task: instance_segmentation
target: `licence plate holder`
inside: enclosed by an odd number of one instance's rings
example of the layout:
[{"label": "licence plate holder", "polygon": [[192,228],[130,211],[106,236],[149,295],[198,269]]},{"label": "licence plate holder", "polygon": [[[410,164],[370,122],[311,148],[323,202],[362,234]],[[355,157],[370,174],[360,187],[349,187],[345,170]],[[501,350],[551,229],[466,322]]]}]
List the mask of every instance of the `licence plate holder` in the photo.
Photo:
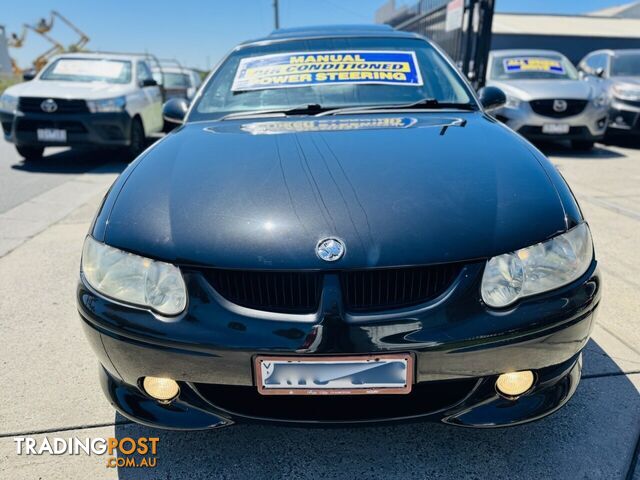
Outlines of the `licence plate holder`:
[{"label": "licence plate holder", "polygon": [[263,395],[302,395],[407,394],[411,392],[413,380],[414,360],[410,354],[389,354],[354,356],[320,356],[316,357],[302,356],[257,356],[254,360],[255,381],[259,393]]},{"label": "licence plate holder", "polygon": [[66,130],[62,129],[46,128],[38,128],[37,131],[37,137],[38,141],[51,142],[58,142],[63,143],[67,141],[67,134]]}]

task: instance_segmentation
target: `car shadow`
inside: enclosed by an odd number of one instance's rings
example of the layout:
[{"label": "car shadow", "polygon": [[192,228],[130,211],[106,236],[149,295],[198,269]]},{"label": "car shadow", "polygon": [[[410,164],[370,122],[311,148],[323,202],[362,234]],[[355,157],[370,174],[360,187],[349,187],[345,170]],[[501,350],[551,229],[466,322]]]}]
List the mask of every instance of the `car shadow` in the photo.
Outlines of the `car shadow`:
[{"label": "car shadow", "polygon": [[637,134],[636,136],[629,135],[615,135],[611,136],[607,136],[602,143],[612,146],[616,146],[626,148],[636,149],[640,149],[640,139]]},{"label": "car shadow", "polygon": [[599,159],[603,160],[621,158],[625,157],[625,155],[609,148],[605,145],[599,143],[595,145],[593,149],[587,151],[583,151],[572,149],[569,143],[559,142],[535,142],[536,147],[546,155],[550,156],[579,159]]},{"label": "car shadow", "polygon": [[291,478],[550,478],[624,478],[631,462],[631,453],[637,437],[637,419],[640,414],[640,394],[611,358],[592,340],[585,351],[583,379],[575,395],[566,406],[554,414],[537,422],[512,428],[479,430],[447,426],[439,423],[420,423],[354,428],[299,428],[262,425],[238,425],[217,430],[194,432],[166,431],[141,426],[116,415],[116,438],[159,437],[156,468],[119,468],[119,479],[152,479],[243,478],[260,479]]},{"label": "car shadow", "polygon": [[62,151],[56,151],[50,154],[45,153],[45,156],[37,160],[25,161],[23,160],[10,166],[13,169],[27,172],[40,173],[71,174],[81,174],[95,169],[101,166],[100,173],[118,173],[122,171],[127,161],[126,157],[120,152],[113,150],[98,150],[69,149]]},{"label": "car shadow", "polygon": [[[110,148],[93,149],[89,148],[65,149],[56,148],[46,150],[45,155],[41,159],[29,161],[21,160],[10,168],[27,172],[42,173],[69,174],[81,174],[101,167],[97,173],[120,173],[130,161],[126,153],[120,149]],[[160,137],[147,139],[147,146],[153,144]]]}]

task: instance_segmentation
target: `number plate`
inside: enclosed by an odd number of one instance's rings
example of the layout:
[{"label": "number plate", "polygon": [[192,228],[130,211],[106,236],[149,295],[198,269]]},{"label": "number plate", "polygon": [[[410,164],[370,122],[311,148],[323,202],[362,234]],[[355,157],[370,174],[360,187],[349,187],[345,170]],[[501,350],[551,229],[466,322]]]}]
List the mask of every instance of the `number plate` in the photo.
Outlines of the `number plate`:
[{"label": "number plate", "polygon": [[414,370],[413,357],[408,354],[322,357],[257,356],[254,363],[257,389],[259,393],[265,395],[329,395],[352,394],[408,394],[411,390]]},{"label": "number plate", "polygon": [[567,124],[555,123],[550,124],[544,124],[542,127],[542,133],[547,134],[565,134],[569,133],[570,126]]},{"label": "number plate", "polygon": [[66,142],[67,138],[66,130],[60,129],[52,129],[47,128],[43,129],[37,129],[37,137],[38,141],[51,142]]}]

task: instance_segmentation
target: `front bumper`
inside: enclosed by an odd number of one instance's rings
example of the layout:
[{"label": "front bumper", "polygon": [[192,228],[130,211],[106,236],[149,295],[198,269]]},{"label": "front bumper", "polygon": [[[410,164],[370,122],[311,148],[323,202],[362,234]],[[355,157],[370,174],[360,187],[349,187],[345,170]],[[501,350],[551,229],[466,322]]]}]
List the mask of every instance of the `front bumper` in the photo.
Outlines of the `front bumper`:
[{"label": "front bumper", "polygon": [[[496,117],[515,131],[531,140],[572,140],[597,141],[602,139],[606,131],[608,120],[607,107],[596,107],[589,102],[581,113],[565,117],[555,117],[540,115],[533,110],[528,102],[522,101],[517,108],[509,108],[503,107],[495,112]],[[549,124],[561,124],[568,125],[570,131],[561,134],[543,133],[543,126]]]},{"label": "front bumper", "polygon": [[[543,417],[563,405],[574,392],[580,376],[580,354],[590,335],[600,297],[600,278],[595,263],[580,280],[553,292],[528,299],[506,310],[490,310],[478,300],[482,264],[469,264],[446,293],[430,303],[406,311],[376,315],[350,315],[342,312],[329,287],[324,291],[319,313],[304,321],[266,318],[247,310],[233,310],[221,301],[200,273],[183,271],[190,295],[188,310],[176,319],[161,319],[149,312],[120,305],[99,296],[81,281],[78,290],[78,307],[87,336],[103,367],[102,382],[107,397],[123,415],[145,424],[167,428],[202,429],[246,421],[266,421],[282,423],[352,423],[426,419],[467,426],[486,427],[517,424]],[[414,391],[408,395],[359,396],[356,408],[350,398],[264,397],[256,393],[251,361],[256,354],[323,355],[350,355],[409,351],[415,358]],[[506,400],[497,394],[494,387],[497,374],[520,370],[534,370],[537,377],[533,390],[516,400]],[[178,399],[168,405],[155,402],[137,386],[143,376],[172,377],[182,385]]]},{"label": "front bumper", "polygon": [[[16,113],[0,112],[0,119],[5,140],[20,146],[88,146],[92,145],[115,146],[127,146],[130,142],[131,118],[127,112],[101,113],[30,113],[14,112]],[[37,129],[61,129],[66,131],[67,140],[63,142],[37,140]]]}]

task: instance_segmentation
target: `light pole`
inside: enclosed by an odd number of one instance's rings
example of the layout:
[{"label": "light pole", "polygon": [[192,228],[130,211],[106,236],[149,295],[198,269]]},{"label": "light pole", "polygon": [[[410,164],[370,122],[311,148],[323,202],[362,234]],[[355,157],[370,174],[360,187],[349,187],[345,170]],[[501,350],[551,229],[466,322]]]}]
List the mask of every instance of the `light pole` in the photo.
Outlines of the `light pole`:
[{"label": "light pole", "polygon": [[275,29],[279,29],[279,4],[278,0],[273,0],[274,14],[275,25]]}]

